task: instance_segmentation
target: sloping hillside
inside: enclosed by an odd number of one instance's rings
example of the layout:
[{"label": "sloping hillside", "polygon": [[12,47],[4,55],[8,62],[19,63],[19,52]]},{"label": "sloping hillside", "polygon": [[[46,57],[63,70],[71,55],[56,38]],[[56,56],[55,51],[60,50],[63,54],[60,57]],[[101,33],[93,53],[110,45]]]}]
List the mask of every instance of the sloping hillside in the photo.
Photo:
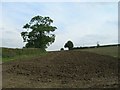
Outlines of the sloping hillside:
[{"label": "sloping hillside", "polygon": [[25,60],[21,60],[3,63],[3,87],[7,87],[26,88],[51,88],[56,87],[58,88],[69,87],[75,88],[73,87],[85,88],[112,87],[117,87],[118,83],[118,60],[115,58],[109,56],[94,54],[96,53],[92,53],[81,51],[63,51],[59,52],[50,52],[46,55],[42,56],[38,58],[37,57],[33,59]]},{"label": "sloping hillside", "polygon": [[102,55],[106,55],[114,57],[119,57],[120,58],[118,54],[118,48],[120,47],[116,46],[107,46],[109,47],[104,47],[94,48],[80,49],[78,50],[85,51],[96,53]]}]

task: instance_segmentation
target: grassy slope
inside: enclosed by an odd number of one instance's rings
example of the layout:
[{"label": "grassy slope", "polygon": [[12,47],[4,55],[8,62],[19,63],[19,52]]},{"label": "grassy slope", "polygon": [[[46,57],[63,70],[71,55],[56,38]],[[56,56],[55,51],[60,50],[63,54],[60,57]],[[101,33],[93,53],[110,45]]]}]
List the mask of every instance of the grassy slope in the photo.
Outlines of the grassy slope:
[{"label": "grassy slope", "polygon": [[99,54],[104,55],[108,55],[114,57],[118,57],[118,47],[116,46],[112,46],[108,47],[104,47],[94,48],[85,49],[81,49],[81,51],[87,51]]},{"label": "grassy slope", "polygon": [[[2,61],[4,62],[13,60],[22,59],[26,59],[38,57],[42,55],[46,55],[44,54],[48,53],[40,49],[14,49],[6,48],[2,48]],[[80,49],[78,50],[91,52],[103,55],[107,55],[115,57],[119,56],[118,55],[118,47],[116,46],[113,46],[109,47],[104,47],[94,48],[84,49]],[[1,57],[1,52],[0,55]]]},{"label": "grassy slope", "polygon": [[2,62],[10,61],[13,60],[22,59],[26,59],[38,57],[42,55],[45,55],[47,53],[43,50],[39,49],[14,49],[6,48],[2,48]]}]

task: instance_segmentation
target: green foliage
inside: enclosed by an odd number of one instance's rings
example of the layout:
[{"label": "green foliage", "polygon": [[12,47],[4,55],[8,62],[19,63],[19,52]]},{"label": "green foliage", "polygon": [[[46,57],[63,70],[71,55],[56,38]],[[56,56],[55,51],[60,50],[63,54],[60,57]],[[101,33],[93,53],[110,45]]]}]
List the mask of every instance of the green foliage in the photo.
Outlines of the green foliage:
[{"label": "green foliage", "polygon": [[59,49],[62,51],[65,49],[63,48]]},{"label": "green foliage", "polygon": [[38,57],[42,55],[46,54],[46,51],[42,49],[36,48],[30,48],[18,49],[4,48],[2,48],[2,58],[3,62],[8,61],[14,60],[21,59],[33,58]]},{"label": "green foliage", "polygon": [[64,46],[64,47],[70,49],[68,50],[72,50],[74,46],[72,41],[68,41]]},{"label": "green foliage", "polygon": [[26,31],[21,33],[21,35],[23,38],[24,42],[27,42],[25,47],[28,48],[40,48],[44,49],[46,48],[55,41],[55,35],[51,32],[54,32],[57,28],[53,26],[51,26],[51,23],[53,23],[53,20],[48,17],[36,16],[32,18],[29,23],[26,24],[22,27],[28,31]]}]

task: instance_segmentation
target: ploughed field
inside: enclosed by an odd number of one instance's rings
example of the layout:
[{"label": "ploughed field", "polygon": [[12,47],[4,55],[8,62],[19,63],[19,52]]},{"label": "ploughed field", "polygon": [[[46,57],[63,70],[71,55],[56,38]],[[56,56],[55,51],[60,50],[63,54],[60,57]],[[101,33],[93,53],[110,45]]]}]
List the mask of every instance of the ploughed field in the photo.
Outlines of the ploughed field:
[{"label": "ploughed field", "polygon": [[118,87],[118,59],[110,56],[101,55],[89,52],[82,51],[78,51],[72,50],[74,51],[69,51],[49,52],[45,55],[40,57],[33,58],[28,60],[19,60],[7,62],[3,63],[2,70],[3,68],[3,88],[28,88],[66,88],[64,87],[71,88],[97,88],[101,87],[100,88],[104,87],[105,88]]}]

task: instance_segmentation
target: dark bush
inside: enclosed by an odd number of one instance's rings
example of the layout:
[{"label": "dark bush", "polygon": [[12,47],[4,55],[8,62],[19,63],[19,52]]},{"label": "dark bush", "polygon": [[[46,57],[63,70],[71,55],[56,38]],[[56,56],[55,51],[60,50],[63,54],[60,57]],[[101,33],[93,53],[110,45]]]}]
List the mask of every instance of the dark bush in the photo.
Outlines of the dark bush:
[{"label": "dark bush", "polygon": [[59,49],[62,51],[65,49],[63,48]]},{"label": "dark bush", "polygon": [[72,41],[68,41],[64,46],[64,47],[70,49],[68,50],[72,50],[74,46]]}]

